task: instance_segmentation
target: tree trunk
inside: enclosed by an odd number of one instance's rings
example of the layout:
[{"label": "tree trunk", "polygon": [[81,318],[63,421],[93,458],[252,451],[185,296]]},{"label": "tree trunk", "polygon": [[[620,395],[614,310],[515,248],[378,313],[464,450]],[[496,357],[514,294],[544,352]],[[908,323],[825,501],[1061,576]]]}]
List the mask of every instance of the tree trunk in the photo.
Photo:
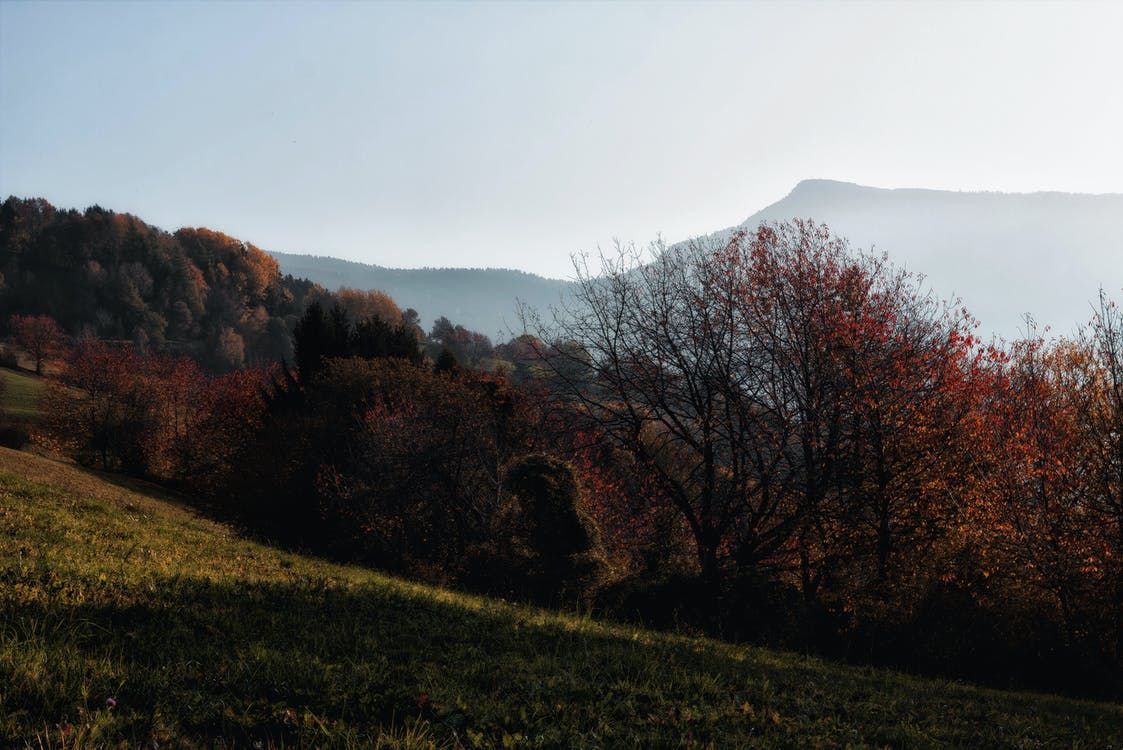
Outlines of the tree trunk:
[{"label": "tree trunk", "polygon": [[879,509],[879,521],[877,541],[877,579],[879,583],[885,583],[888,579],[889,556],[891,552],[892,542],[890,521],[888,509],[883,503]]}]

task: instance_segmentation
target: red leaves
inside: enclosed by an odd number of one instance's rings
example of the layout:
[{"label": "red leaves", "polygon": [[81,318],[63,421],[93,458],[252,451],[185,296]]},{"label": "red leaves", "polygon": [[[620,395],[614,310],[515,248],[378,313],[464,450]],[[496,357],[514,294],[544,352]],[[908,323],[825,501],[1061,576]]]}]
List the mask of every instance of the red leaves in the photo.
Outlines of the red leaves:
[{"label": "red leaves", "polygon": [[47,359],[59,355],[63,350],[65,342],[65,333],[54,319],[47,315],[12,315],[9,324],[17,344],[27,351],[34,361],[36,373],[42,374],[44,364]]},{"label": "red leaves", "polygon": [[207,376],[192,359],[140,354],[130,347],[113,347],[94,339],[81,343],[72,353],[57,385],[52,384],[46,402],[48,421],[56,442],[77,451],[84,460],[164,479],[188,480],[196,489],[207,489],[230,469],[231,458],[260,419],[263,406],[260,394],[266,374],[255,370],[238,371],[219,376]]}]

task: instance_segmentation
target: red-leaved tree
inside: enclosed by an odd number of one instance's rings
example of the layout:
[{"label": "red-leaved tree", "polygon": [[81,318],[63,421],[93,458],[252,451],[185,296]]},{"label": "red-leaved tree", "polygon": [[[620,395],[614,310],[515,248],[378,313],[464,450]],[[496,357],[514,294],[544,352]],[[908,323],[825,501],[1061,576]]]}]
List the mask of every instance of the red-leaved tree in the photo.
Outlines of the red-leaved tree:
[{"label": "red-leaved tree", "polygon": [[34,361],[36,374],[42,375],[44,362],[62,353],[66,339],[65,333],[54,319],[47,315],[12,315],[9,325],[16,343],[26,351]]}]

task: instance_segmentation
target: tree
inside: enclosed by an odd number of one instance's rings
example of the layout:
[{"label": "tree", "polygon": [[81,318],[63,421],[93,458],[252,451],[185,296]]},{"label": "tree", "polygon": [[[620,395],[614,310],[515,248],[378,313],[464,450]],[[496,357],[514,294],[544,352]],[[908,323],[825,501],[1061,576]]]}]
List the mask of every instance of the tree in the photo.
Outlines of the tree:
[{"label": "tree", "polygon": [[61,445],[74,451],[80,461],[90,463],[99,462],[103,469],[120,469],[141,475],[148,472],[153,445],[149,438],[155,429],[158,389],[148,379],[149,374],[146,359],[127,349],[113,349],[96,339],[80,343],[74,350],[60,378],[49,383],[44,401],[49,431]]},{"label": "tree", "polygon": [[451,375],[459,372],[459,365],[456,358],[448,348],[442,348],[440,353],[434,363],[434,371],[440,373],[445,373]]},{"label": "tree", "polygon": [[225,327],[219,334],[215,348],[215,356],[223,370],[238,369],[245,365],[245,343],[241,335],[229,327]]},{"label": "tree", "polygon": [[10,327],[17,344],[27,351],[34,361],[36,374],[42,375],[43,365],[46,360],[61,353],[65,342],[65,333],[53,318],[47,315],[13,315],[10,320]]},{"label": "tree", "polygon": [[[464,374],[456,379],[400,358],[328,360],[319,375],[305,387],[304,417],[287,423],[293,431],[283,442],[299,446],[297,461],[308,468],[296,475],[315,480],[303,498],[293,500],[313,505],[323,513],[324,536],[335,545],[350,545],[361,556],[395,568],[407,567],[431,577],[438,575],[453,577],[464,567],[466,550],[484,541],[491,521],[504,498],[503,469],[516,456],[533,449],[536,437],[530,404],[506,383],[492,376]],[[271,435],[286,423],[267,424],[265,430]],[[281,479],[287,489],[294,486],[292,479]]]},{"label": "tree", "polygon": [[962,509],[962,496],[970,481],[970,450],[976,445],[973,421],[984,380],[978,376],[986,356],[971,332],[976,324],[964,309],[951,306],[922,291],[911,276],[900,271],[880,271],[881,288],[855,320],[863,327],[842,352],[843,372],[849,384],[848,402],[844,406],[844,426],[849,448],[843,468],[842,505],[852,574],[874,583],[882,596],[886,586],[899,585],[902,577],[916,578],[926,567],[920,563],[957,522]]},{"label": "tree", "polygon": [[1091,323],[1081,334],[1080,344],[1084,353],[1078,386],[1070,391],[1080,397],[1077,406],[1079,434],[1087,459],[1081,469],[1087,472],[1089,482],[1085,504],[1095,519],[1090,528],[1100,530],[1106,549],[1101,561],[1089,562],[1088,568],[1100,577],[1106,589],[1111,636],[1107,645],[1117,664],[1123,664],[1123,311],[1101,290],[1097,307]]},{"label": "tree", "polygon": [[193,491],[209,497],[225,496],[233,482],[233,477],[242,471],[239,454],[260,428],[264,415],[264,393],[270,372],[260,369],[241,369],[219,375],[208,375],[199,371],[192,361],[181,359],[165,360],[165,374],[161,387],[161,431],[166,469],[163,477],[184,484]]},{"label": "tree", "polygon": [[[739,556],[744,563],[762,561],[781,549],[795,530],[794,515],[775,482],[783,437],[756,401],[760,385],[748,368],[754,354],[739,318],[738,287],[744,279],[741,235],[726,243],[697,242],[673,251],[657,246],[649,264],[632,248],[618,248],[617,258],[604,258],[604,274],[597,279],[580,266],[577,305],[555,317],[552,326],[537,325],[540,339],[577,342],[578,346],[552,350],[540,360],[558,383],[558,396],[574,401],[592,429],[634,458],[635,469],[657,480],[659,495],[675,506],[691,531],[701,578],[713,585],[722,575],[723,564]],[[591,374],[575,381],[574,370]]]},{"label": "tree", "polygon": [[419,341],[424,338],[424,332],[420,324],[420,315],[414,308],[408,308],[401,313],[401,325],[408,331]]},{"label": "tree", "polygon": [[481,368],[494,354],[494,349],[489,338],[482,334],[451,323],[447,317],[442,316],[434,322],[429,335],[429,343],[430,356],[436,359],[442,350],[447,349],[462,366],[475,369]]},{"label": "tree", "polygon": [[414,335],[405,325],[376,316],[359,319],[353,323],[345,309],[336,303],[326,315],[318,301],[309,305],[294,331],[294,348],[297,368],[304,380],[308,380],[323,368],[326,359],[342,357],[383,358],[400,358],[419,364],[423,354]]},{"label": "tree", "polygon": [[345,312],[349,323],[353,326],[361,321],[375,318],[392,327],[406,322],[403,313],[389,295],[383,292],[375,290],[361,290],[344,287],[336,291],[334,295],[335,300]]},{"label": "tree", "polygon": [[349,337],[347,350],[350,355],[366,358],[400,358],[418,364],[422,361],[423,355],[414,332],[401,323],[392,323],[380,317],[375,316],[359,320],[354,324]]},{"label": "tree", "polygon": [[321,368],[325,358],[341,356],[345,353],[349,330],[346,324],[345,316],[339,308],[333,308],[333,316],[326,314],[321,304],[317,301],[311,303],[304,312],[303,316],[295,326],[293,335],[295,364],[303,379],[309,379]]},{"label": "tree", "polygon": [[[654,247],[650,260],[631,248],[621,248],[596,278],[579,265],[577,303],[554,317],[549,326],[531,319],[542,340],[573,343],[541,351],[540,362],[551,374],[557,397],[574,405],[591,429],[631,456],[637,469],[659,482],[659,495],[679,511],[693,538],[699,573],[711,584],[732,573],[751,575],[762,567],[791,572],[809,599],[848,553],[857,508],[848,507],[857,441],[868,441],[869,403],[908,400],[940,378],[940,368],[954,369],[964,341],[964,320],[947,314],[944,307],[926,302],[914,279],[892,269],[882,258],[854,253],[825,227],[797,221],[674,248]],[[909,389],[874,374],[911,368],[918,370]]]},{"label": "tree", "polygon": [[82,341],[73,351],[57,381],[50,382],[44,402],[48,440],[69,451],[82,463],[99,463],[103,469],[118,469],[152,478],[179,483],[201,492],[212,492],[223,482],[231,479],[235,454],[256,429],[262,418],[264,373],[258,370],[240,370],[218,376],[206,374],[193,359],[152,354],[143,355],[130,347],[115,348],[93,339]]},{"label": "tree", "polygon": [[1038,334],[1030,320],[1026,338],[1010,345],[1003,368],[994,376],[984,402],[987,430],[975,451],[986,467],[979,478],[981,485],[970,521],[972,534],[983,539],[984,558],[979,562],[984,575],[1015,578],[1004,587],[1011,602],[1006,608],[1024,607],[1060,623],[1067,647],[1086,639],[1090,613],[1086,572],[1091,561],[1102,558],[1097,549],[1101,535],[1092,531],[1098,526],[1089,512],[1089,490],[1079,405],[1086,351],[1068,341],[1051,344]]}]

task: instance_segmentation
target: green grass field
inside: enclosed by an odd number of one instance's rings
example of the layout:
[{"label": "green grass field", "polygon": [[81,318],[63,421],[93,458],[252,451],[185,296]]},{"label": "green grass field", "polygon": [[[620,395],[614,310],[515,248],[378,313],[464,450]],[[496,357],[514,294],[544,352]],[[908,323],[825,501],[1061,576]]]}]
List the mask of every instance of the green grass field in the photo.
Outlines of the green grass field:
[{"label": "green grass field", "polygon": [[35,375],[7,368],[0,368],[0,377],[3,383],[3,391],[0,397],[0,416],[5,416],[22,421],[35,421],[41,417],[39,401],[44,388],[44,381]]},{"label": "green grass field", "polygon": [[812,658],[616,626],[412,584],[363,569],[326,563],[250,542],[157,491],[29,455],[0,448],[0,747],[378,747],[553,748],[676,747],[851,748],[872,747],[1123,748],[1123,707],[1030,694],[1010,693],[827,663]]}]

